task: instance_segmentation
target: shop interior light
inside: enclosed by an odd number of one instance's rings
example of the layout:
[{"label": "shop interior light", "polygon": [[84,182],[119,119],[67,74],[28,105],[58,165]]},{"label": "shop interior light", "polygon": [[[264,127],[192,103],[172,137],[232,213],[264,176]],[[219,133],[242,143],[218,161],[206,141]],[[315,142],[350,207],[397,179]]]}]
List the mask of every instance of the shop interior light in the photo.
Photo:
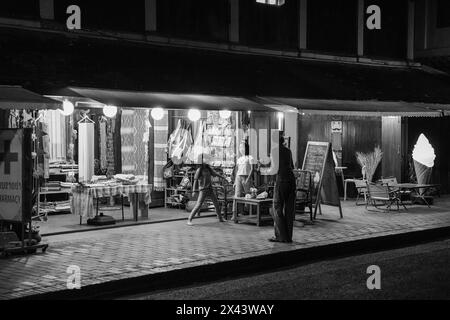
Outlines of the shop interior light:
[{"label": "shop interior light", "polygon": [[161,120],[164,116],[164,110],[160,107],[156,107],[151,110],[151,115],[154,120]]},{"label": "shop interior light", "polygon": [[231,111],[227,110],[221,110],[220,109],[219,114],[222,119],[229,119],[231,116]]},{"label": "shop interior light", "polygon": [[190,109],[188,112],[188,116],[189,120],[194,122],[199,120],[201,117],[201,112],[197,109]]},{"label": "shop interior light", "polygon": [[116,116],[118,110],[116,106],[109,105],[105,105],[103,108],[103,112],[106,117],[112,118]]},{"label": "shop interior light", "polygon": [[74,111],[74,104],[68,100],[64,100],[63,103],[63,110],[60,110],[60,111],[64,116],[68,116],[72,114]]}]

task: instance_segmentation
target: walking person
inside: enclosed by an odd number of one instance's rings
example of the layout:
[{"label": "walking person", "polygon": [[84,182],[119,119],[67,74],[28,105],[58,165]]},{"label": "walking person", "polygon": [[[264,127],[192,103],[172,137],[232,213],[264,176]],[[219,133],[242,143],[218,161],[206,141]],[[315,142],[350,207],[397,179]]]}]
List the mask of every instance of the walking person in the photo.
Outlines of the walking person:
[{"label": "walking person", "polygon": [[279,167],[276,179],[274,191],[274,226],[275,236],[268,241],[277,242],[284,242],[288,243],[292,242],[293,227],[295,215],[296,187],[295,177],[293,171],[294,167],[293,163],[291,150],[284,145],[284,136],[280,133],[279,146]]},{"label": "walking person", "polygon": [[191,212],[187,223],[189,226],[193,225],[192,221],[195,216],[199,213],[202,206],[207,197],[211,199],[215,208],[217,216],[220,222],[224,221],[221,215],[220,205],[218,200],[213,190],[212,183],[212,177],[214,176],[226,180],[226,178],[218,173],[212,168],[207,164],[203,163],[197,170],[194,177],[193,188],[193,197],[195,197],[198,190],[199,191],[197,202]]}]

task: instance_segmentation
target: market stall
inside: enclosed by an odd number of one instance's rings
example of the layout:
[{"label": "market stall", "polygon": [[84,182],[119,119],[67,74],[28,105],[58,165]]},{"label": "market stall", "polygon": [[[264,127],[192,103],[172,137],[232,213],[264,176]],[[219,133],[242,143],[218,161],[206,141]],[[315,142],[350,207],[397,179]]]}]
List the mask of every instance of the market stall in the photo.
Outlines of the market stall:
[{"label": "market stall", "polygon": [[46,140],[43,136],[40,121],[42,117],[42,110],[49,109],[56,109],[60,107],[60,103],[54,100],[43,97],[19,86],[0,86],[0,118],[2,122],[0,126],[0,254],[4,255],[16,253],[32,253],[39,249],[46,250],[48,244],[40,244],[41,239],[38,228],[32,222],[33,207],[40,195],[39,182],[43,171],[48,164],[46,160]]},{"label": "market stall", "polygon": [[[83,112],[74,122],[92,122],[94,142],[94,150],[89,150],[90,159],[87,163],[97,162],[101,170],[107,173],[97,175],[97,170],[85,181],[72,187],[71,212],[89,219],[98,215],[99,198],[109,198],[140,193],[134,198],[145,200],[140,203],[129,202],[133,212],[135,208],[147,208],[159,204],[170,210],[182,209],[185,213],[195,200],[192,196],[193,175],[199,164],[206,162],[229,178],[230,183],[216,183],[216,190],[226,216],[233,211],[232,202],[238,162],[248,157],[250,153],[255,154],[252,164],[251,184],[243,190],[242,197],[254,198],[258,195],[267,200],[272,182],[270,178],[261,173],[259,168],[270,166],[270,130],[282,129],[278,110],[241,97],[145,92],[69,87],[50,95],[66,104],[70,102],[74,107],[74,113]],[[116,177],[119,173],[136,177],[136,186],[145,186],[145,191],[136,192],[118,183]],[[97,122],[106,122],[106,126],[114,126],[114,132],[108,137],[102,138],[102,128]],[[78,140],[78,156],[79,180],[82,175],[82,151]],[[107,161],[102,160],[102,149],[106,141],[113,155],[107,155]],[[141,210],[140,219],[147,216],[145,210]],[[247,150],[241,150],[244,143],[250,146]],[[250,193],[250,187],[255,189],[256,194]],[[211,203],[205,203],[205,210],[209,208]],[[83,132],[78,124],[79,137]],[[133,214],[133,219],[137,221],[137,215]],[[88,143],[82,143],[84,149]],[[123,204],[121,210],[123,221]],[[152,212],[148,216],[152,220]],[[264,154],[260,159],[259,154]]]}]

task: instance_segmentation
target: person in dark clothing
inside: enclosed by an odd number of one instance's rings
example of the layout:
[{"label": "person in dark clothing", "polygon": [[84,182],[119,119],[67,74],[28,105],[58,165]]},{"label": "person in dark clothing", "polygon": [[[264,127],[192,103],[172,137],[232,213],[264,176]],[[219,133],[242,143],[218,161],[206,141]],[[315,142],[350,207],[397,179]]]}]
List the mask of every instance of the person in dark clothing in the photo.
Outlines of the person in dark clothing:
[{"label": "person in dark clothing", "polygon": [[296,181],[293,171],[294,167],[293,163],[291,150],[284,145],[284,136],[280,133],[279,150],[279,167],[274,190],[274,221],[275,237],[268,239],[273,242],[292,242],[293,227],[295,214],[296,186]]}]

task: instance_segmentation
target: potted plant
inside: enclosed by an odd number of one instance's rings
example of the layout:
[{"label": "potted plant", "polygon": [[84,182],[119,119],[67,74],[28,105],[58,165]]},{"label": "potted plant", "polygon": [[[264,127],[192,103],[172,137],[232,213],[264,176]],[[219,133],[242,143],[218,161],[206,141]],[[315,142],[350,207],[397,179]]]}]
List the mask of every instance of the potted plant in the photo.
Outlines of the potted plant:
[{"label": "potted plant", "polygon": [[361,167],[363,176],[363,180],[364,179],[364,175],[368,182],[372,182],[373,178],[373,177],[378,166],[381,161],[383,154],[379,146],[375,147],[375,148],[373,152],[368,153],[356,152],[356,157],[358,162]]}]

